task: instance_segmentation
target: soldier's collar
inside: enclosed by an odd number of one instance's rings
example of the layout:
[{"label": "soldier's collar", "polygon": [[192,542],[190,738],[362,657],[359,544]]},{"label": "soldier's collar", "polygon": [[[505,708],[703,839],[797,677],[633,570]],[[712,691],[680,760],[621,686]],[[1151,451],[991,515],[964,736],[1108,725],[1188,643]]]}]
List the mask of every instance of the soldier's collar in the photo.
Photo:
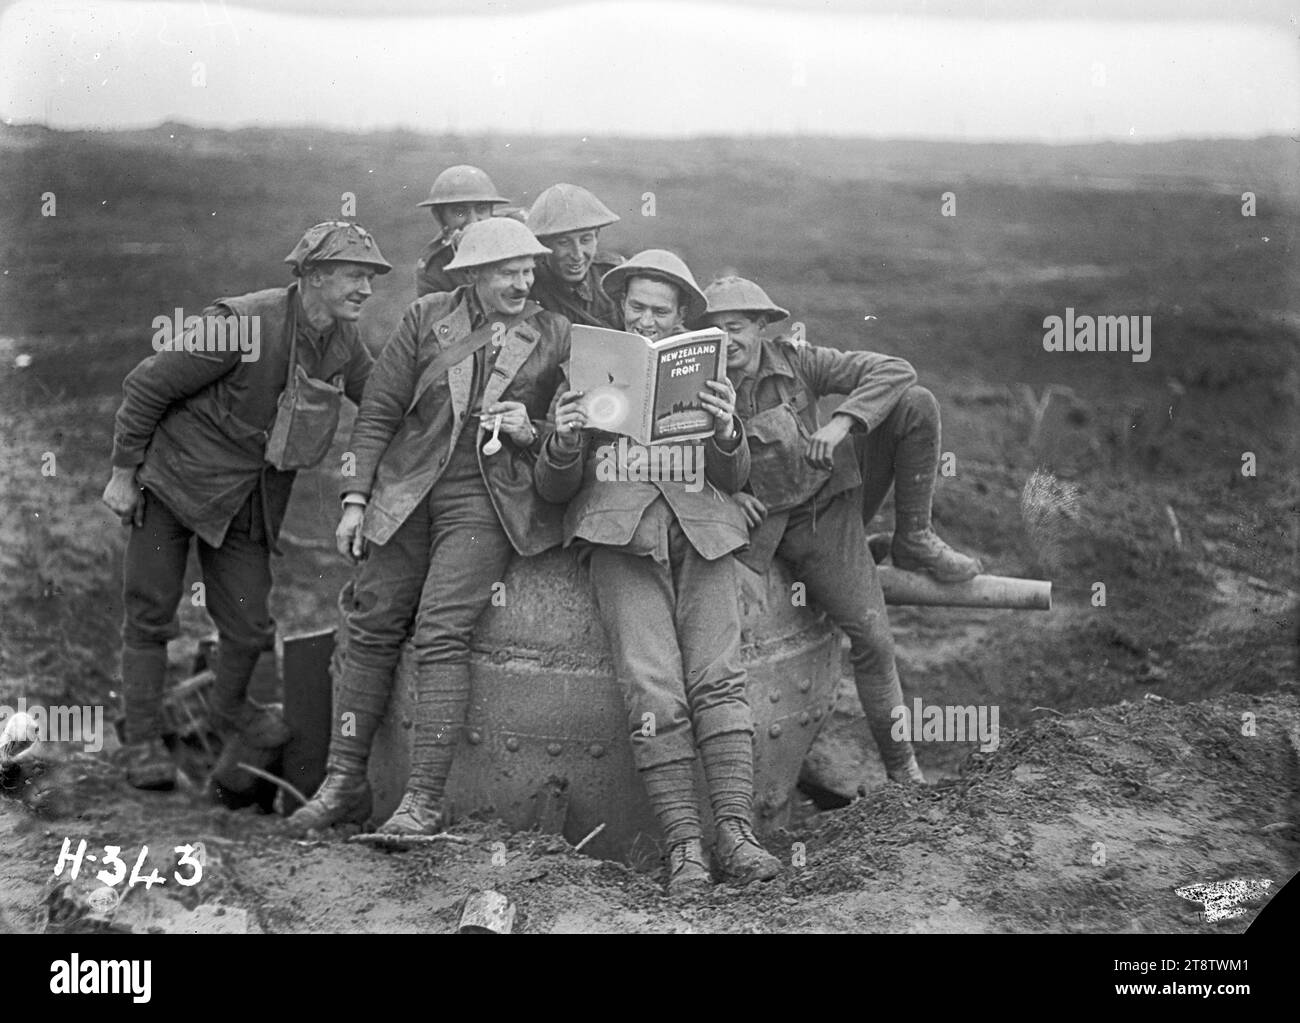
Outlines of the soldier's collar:
[{"label": "soldier's collar", "polygon": [[772,375],[782,375],[793,379],[795,375],[781,344],[779,338],[760,338],[760,358],[755,379],[760,379]]},{"label": "soldier's collar", "polygon": [[332,322],[323,329],[317,329],[311,324],[303,303],[301,290],[298,291],[296,283],[290,287],[294,290],[291,300],[294,305],[294,320],[298,335],[314,343],[319,343],[333,332],[338,323]]}]

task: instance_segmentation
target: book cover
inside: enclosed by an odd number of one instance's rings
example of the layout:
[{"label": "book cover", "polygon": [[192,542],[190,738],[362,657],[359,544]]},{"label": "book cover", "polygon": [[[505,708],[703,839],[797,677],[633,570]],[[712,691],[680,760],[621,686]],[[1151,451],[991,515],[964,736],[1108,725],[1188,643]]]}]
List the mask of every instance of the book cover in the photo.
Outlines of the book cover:
[{"label": "book cover", "polygon": [[570,377],[573,388],[584,391],[583,404],[591,427],[628,436],[641,444],[703,439],[713,432],[715,422],[698,398],[707,380],[725,378],[725,333],[713,327],[651,342],[638,334],[576,324],[572,329]]}]

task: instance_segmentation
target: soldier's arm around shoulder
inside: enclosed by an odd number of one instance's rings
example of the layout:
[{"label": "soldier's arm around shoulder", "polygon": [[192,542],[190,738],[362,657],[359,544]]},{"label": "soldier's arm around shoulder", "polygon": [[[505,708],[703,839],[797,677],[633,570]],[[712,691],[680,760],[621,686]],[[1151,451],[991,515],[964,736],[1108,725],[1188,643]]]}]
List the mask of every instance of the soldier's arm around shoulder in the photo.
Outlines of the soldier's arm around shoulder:
[{"label": "soldier's arm around shoulder", "polygon": [[817,398],[827,394],[844,394],[849,396],[836,411],[848,415],[862,423],[870,431],[887,417],[909,387],[916,383],[917,375],[910,363],[900,358],[866,351],[849,352],[827,347],[809,345],[795,349],[795,366]]},{"label": "soldier's arm around shoulder", "polygon": [[348,481],[347,491],[368,495],[378,462],[404,418],[413,398],[417,380],[418,348],[421,303],[417,302],[408,307],[400,323],[374,363],[363,391],[349,445],[357,460],[357,476]]},{"label": "soldier's arm around shoulder", "polygon": [[[228,351],[202,351],[203,344],[189,345],[195,350],[186,350],[187,333],[184,338],[171,340],[177,344],[177,351],[158,347],[158,338],[155,334],[156,354],[143,359],[123,380],[123,400],[116,414],[112,463],[115,467],[128,468],[141,464],[157,424],[171,405],[197,393],[237,367],[241,363],[242,353],[238,346],[221,345]],[[205,338],[195,337],[196,343],[217,335],[215,331],[208,331],[208,319],[228,317],[232,313],[225,306],[213,305],[203,311]]]}]

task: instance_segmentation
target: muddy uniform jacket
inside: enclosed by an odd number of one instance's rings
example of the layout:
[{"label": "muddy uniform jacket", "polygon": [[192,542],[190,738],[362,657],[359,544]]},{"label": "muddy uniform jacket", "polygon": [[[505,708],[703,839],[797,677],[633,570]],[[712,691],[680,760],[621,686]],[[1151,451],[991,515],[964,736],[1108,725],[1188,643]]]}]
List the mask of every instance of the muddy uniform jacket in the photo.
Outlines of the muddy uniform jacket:
[{"label": "muddy uniform jacket", "polygon": [[601,277],[611,268],[624,262],[623,257],[612,253],[597,253],[584,280],[575,286],[556,275],[545,258],[537,259],[534,283],[530,296],[546,310],[563,315],[573,323],[619,330],[623,329],[620,305],[604,291],[600,283]]},{"label": "muddy uniform jacket", "polygon": [[872,431],[885,419],[917,377],[911,365],[903,359],[867,352],[847,352],[825,347],[792,344],[782,339],[763,339],[757,374],[737,383],[737,416],[745,423],[749,441],[751,464],[748,489],[767,506],[768,516],[750,535],[750,547],[738,559],[757,572],[766,572],[783,534],[790,510],[812,500],[822,504],[838,493],[860,486],[863,481],[850,437],[835,448],[832,469],[813,468],[804,457],[808,440],[820,427],[817,399],[829,394],[843,394],[849,397],[835,410],[857,419],[854,431]]},{"label": "muddy uniform jacket", "polygon": [[[116,415],[112,464],[116,467],[140,466],[138,480],[159,496],[183,524],[212,546],[220,546],[232,519],[261,480],[264,517],[272,546],[281,526],[295,476],[294,471],[278,471],[265,462],[264,451],[280,394],[287,381],[290,345],[291,303],[297,303],[297,284],[218,300],[204,310],[204,316],[259,316],[259,358],[243,362],[241,351],[215,352],[162,351],[143,360],[123,381],[124,399]],[[317,341],[308,341],[310,328],[299,314],[298,361],[311,378],[340,381],[349,400],[359,402],[373,361],[360,339],[355,323],[338,322]]]},{"label": "muddy uniform jacket", "polygon": [[448,271],[444,269],[456,254],[447,236],[447,232],[443,232],[429,242],[418,258],[415,267],[415,280],[417,297],[440,292],[451,292],[468,281],[459,271]]},{"label": "muddy uniform jacket", "polygon": [[736,447],[729,452],[720,448],[712,435],[704,442],[706,483],[696,493],[686,489],[686,482],[668,481],[647,482],[624,480],[602,480],[596,475],[602,445],[618,445],[619,437],[602,431],[584,430],[580,450],[566,459],[553,440],[544,446],[536,466],[537,491],[549,502],[569,502],[564,518],[565,546],[577,539],[617,547],[630,544],[648,507],[662,494],[692,546],[708,561],[739,549],[748,541],[746,520],[736,504],[726,496],[743,488],[751,468],[744,431],[738,423]]},{"label": "muddy uniform jacket", "polygon": [[[469,415],[475,360],[471,356],[434,375],[426,372],[436,357],[471,334],[471,288],[467,285],[451,293],[432,294],[413,302],[376,362],[358,412],[349,446],[356,457],[356,477],[344,481],[343,491],[368,495],[362,535],[374,543],[385,544],[440,478],[463,430],[477,430],[477,421]],[[570,324],[531,302],[506,330],[483,394],[483,408],[499,400],[524,402],[539,434],[532,448],[522,448],[502,432],[500,452],[487,457],[479,451],[479,465],[500,522],[517,552],[528,556],[558,545],[562,539],[562,510],[541,500],[533,486],[535,454],[551,430],[546,421],[549,405],[563,379],[562,366],[569,358]]]}]

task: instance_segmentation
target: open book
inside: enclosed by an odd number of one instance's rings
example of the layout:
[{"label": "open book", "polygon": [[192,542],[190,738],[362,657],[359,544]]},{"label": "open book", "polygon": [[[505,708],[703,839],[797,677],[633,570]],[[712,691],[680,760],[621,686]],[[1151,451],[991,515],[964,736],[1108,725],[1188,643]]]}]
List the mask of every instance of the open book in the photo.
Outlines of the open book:
[{"label": "open book", "polygon": [[573,325],[570,370],[571,387],[584,392],[583,405],[590,427],[622,434],[642,444],[705,438],[714,432],[715,421],[699,400],[699,392],[708,390],[705,380],[724,380],[726,373],[726,344],[724,332],[714,327],[652,341],[634,333],[581,325]]}]

